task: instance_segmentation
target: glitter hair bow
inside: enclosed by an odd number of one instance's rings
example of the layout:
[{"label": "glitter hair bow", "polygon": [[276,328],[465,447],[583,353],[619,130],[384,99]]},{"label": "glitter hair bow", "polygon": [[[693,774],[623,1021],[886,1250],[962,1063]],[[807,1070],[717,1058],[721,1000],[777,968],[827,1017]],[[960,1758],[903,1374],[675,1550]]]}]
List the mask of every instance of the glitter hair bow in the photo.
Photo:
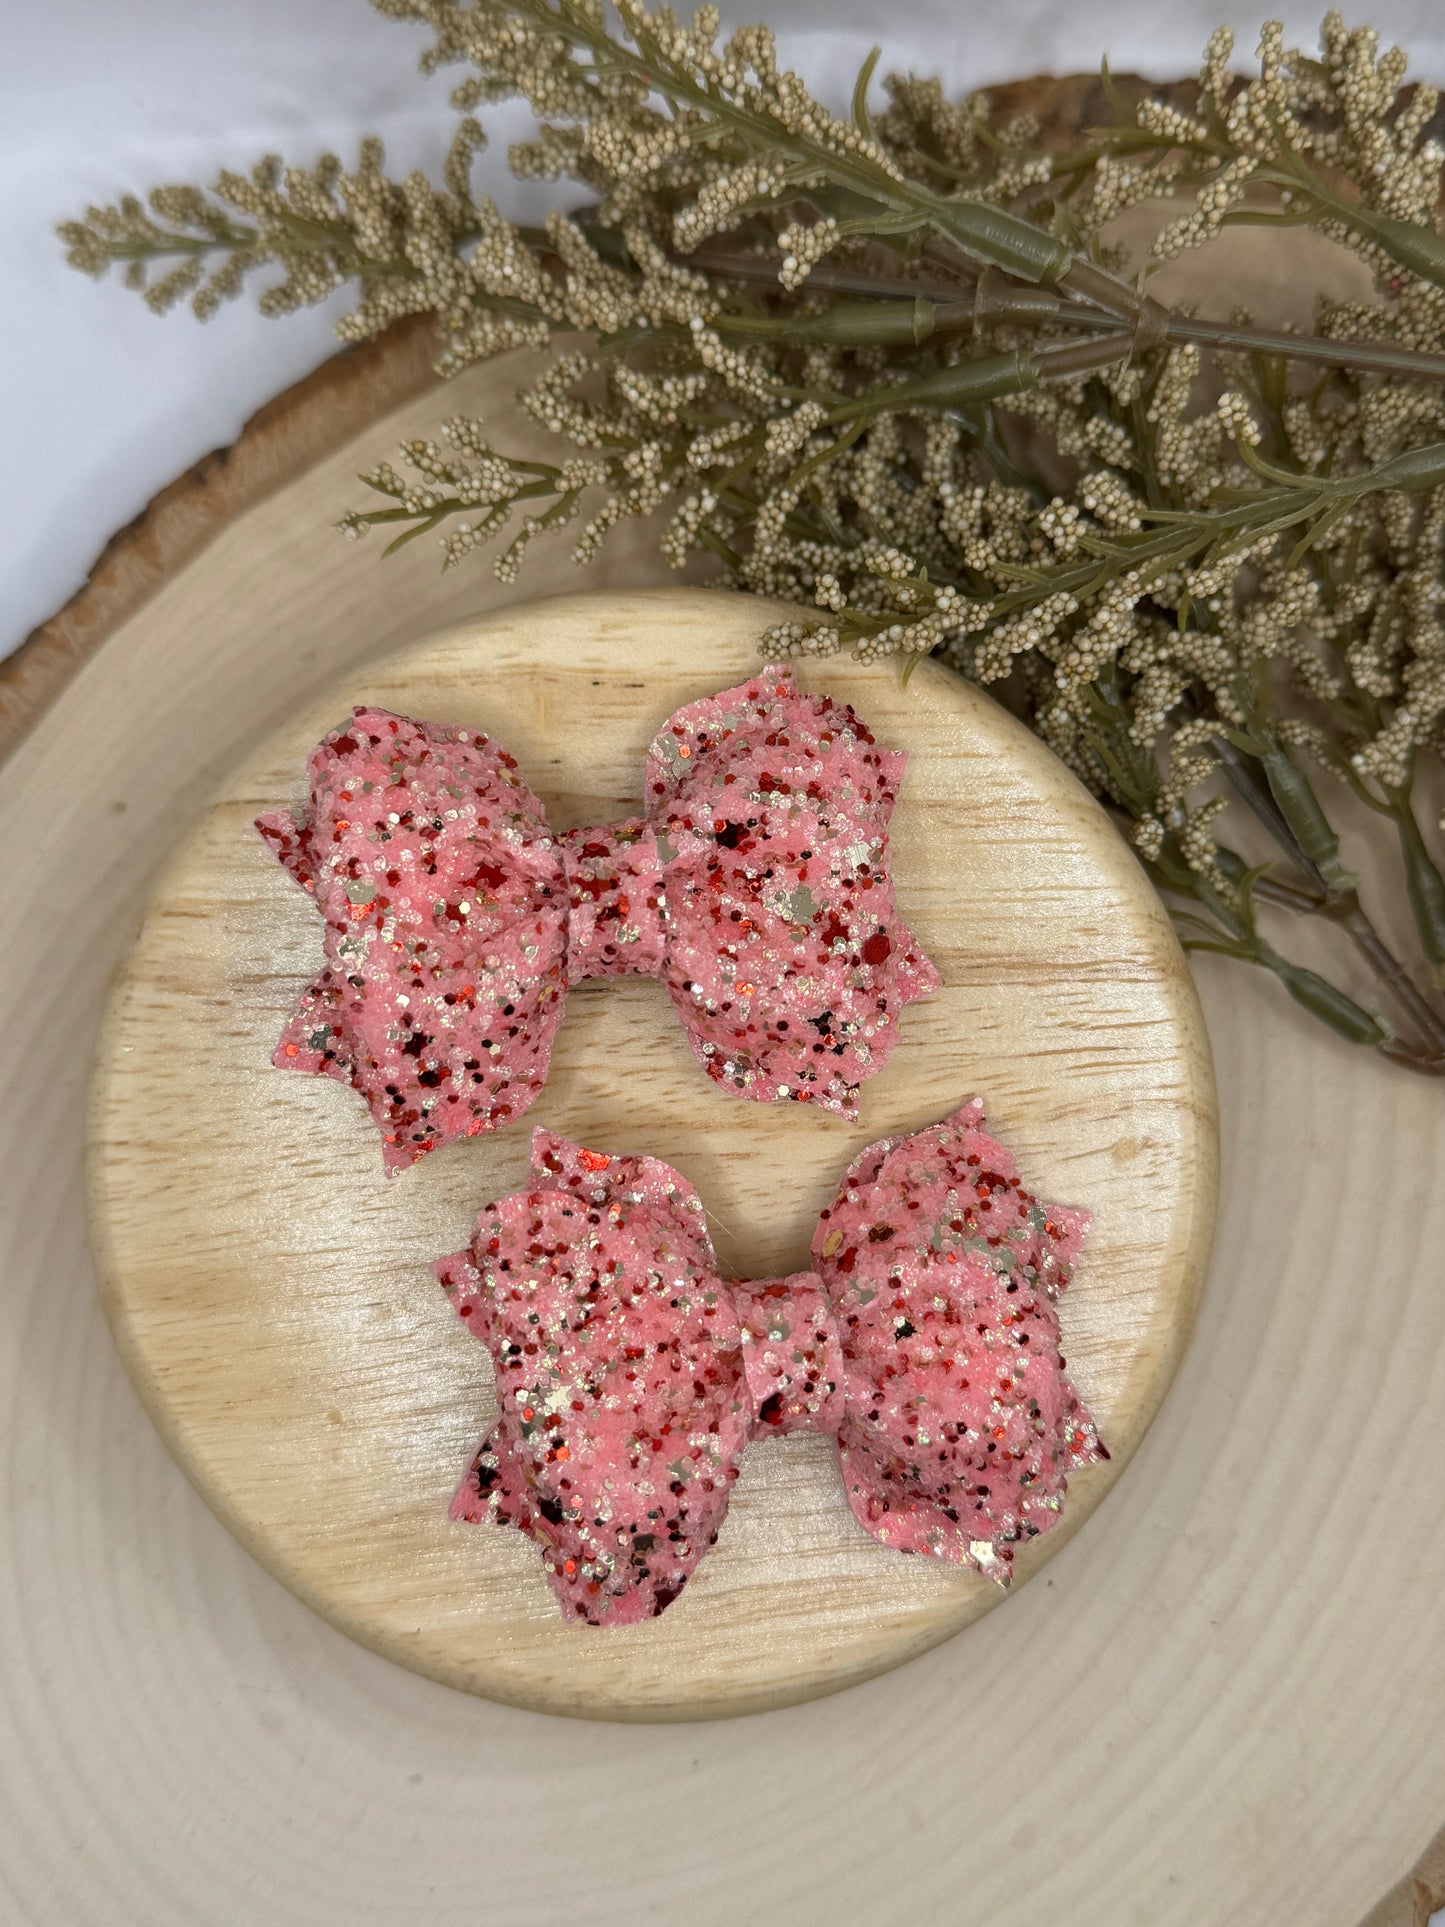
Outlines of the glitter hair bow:
[{"label": "glitter hair bow", "polygon": [[386,1167],[403,1168],[440,1142],[495,1128],[523,1114],[543,1087],[567,986],[584,978],[638,972],[662,978],[703,1068],[725,1089],[755,1099],[798,1099],[854,1116],[858,1087],[889,1055],[900,1009],[938,986],[939,977],[896,912],[887,862],[887,830],[906,756],[880,748],[849,706],[796,690],[790,670],[779,670],[677,711],[653,743],[645,768],[646,814],[596,829],[555,834],[508,751],[479,731],[429,724],[364,707],[311,754],[308,810],[259,818],[257,828],[325,917],[325,965],[296,1005],[273,1060],[279,1066],[333,1076],[362,1092],[383,1135]]},{"label": "glitter hair bow", "polygon": [[481,1211],[470,1246],[435,1266],[456,1311],[493,1355],[501,1412],[451,1502],[454,1519],[509,1523],[536,1538],[566,1619],[619,1626],[647,1619],[671,1603],[718,1536],[748,1439],[804,1430],[835,1436],[847,1500],[860,1523],[885,1546],[965,1564],[1007,1585],[1015,1547],[1056,1523],[1070,1469],[1107,1455],[1065,1371],[1054,1299],[1067,1284],[1089,1220],[1086,1212],[1043,1205],[1021,1187],[1012,1157],[986,1130],[979,1101],[911,1137],[876,1142],[855,1161],[813,1236],[813,1270],[759,1283],[722,1282],[697,1194],[675,1169],[654,1157],[605,1157],[539,1129],[533,1135],[531,1184]]}]

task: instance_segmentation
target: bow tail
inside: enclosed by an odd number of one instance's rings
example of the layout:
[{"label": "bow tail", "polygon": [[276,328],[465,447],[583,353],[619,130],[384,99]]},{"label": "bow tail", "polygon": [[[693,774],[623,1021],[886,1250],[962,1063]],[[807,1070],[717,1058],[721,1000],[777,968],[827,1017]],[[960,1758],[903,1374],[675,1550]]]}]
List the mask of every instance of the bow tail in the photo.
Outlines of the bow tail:
[{"label": "bow tail", "polygon": [[528,1458],[516,1448],[505,1422],[499,1422],[483,1438],[451,1500],[449,1518],[468,1524],[494,1523],[512,1527],[528,1535],[541,1549],[546,1576],[567,1621],[611,1625],[639,1622],[653,1616],[657,1608],[649,1598],[607,1596],[597,1583],[590,1553],[576,1527],[570,1525],[562,1506],[540,1489]]},{"label": "bow tail", "polygon": [[336,1013],[341,1001],[341,975],[334,966],[328,963],[304,990],[293,1007],[270,1062],[277,1068],[330,1076],[348,1085],[355,1084],[355,1062],[342,1024],[338,1023]]},{"label": "bow tail", "polygon": [[547,1578],[567,1622],[615,1625],[640,1622],[656,1615],[656,1603],[639,1595],[610,1596],[596,1583],[588,1549],[575,1527],[570,1527],[562,1507],[536,1486],[527,1460],[509,1439],[501,1422],[484,1437],[450,1503],[449,1518],[469,1524],[495,1523],[510,1526],[530,1536],[541,1550]]},{"label": "bow tail", "polygon": [[930,1495],[923,1487],[918,1469],[901,1460],[882,1457],[874,1447],[851,1437],[846,1425],[837,1442],[847,1503],[862,1526],[880,1543],[894,1551],[925,1555],[972,1568],[1007,1590],[1012,1576],[1013,1542],[985,1520],[967,1522],[957,1508]]},{"label": "bow tail", "polygon": [[1059,1522],[1070,1472],[1110,1458],[1091,1417],[1068,1378],[1061,1380],[1065,1410],[1050,1444],[1012,1467],[980,1446],[969,1469],[952,1465],[946,1490],[932,1485],[920,1465],[879,1450],[877,1442],[850,1421],[844,1422],[837,1441],[847,1503],[860,1523],[876,1540],[896,1551],[926,1555],[971,1568],[1007,1590],[1017,1547],[1047,1532]]},{"label": "bow tail", "polygon": [[473,1524],[493,1521],[530,1531],[532,1509],[524,1465],[510,1448],[500,1424],[485,1435],[452,1498],[448,1515],[453,1520]]},{"label": "bow tail", "polygon": [[936,992],[944,985],[941,975],[907,923],[895,912],[891,929],[892,950],[889,958],[891,986],[899,1009]]},{"label": "bow tail", "polygon": [[255,827],[263,840],[299,887],[312,894],[315,890],[315,873],[311,850],[313,835],[312,829],[287,810],[268,814],[255,819]]},{"label": "bow tail", "polygon": [[[328,962],[304,990],[293,1007],[271,1060],[274,1067],[328,1076],[356,1090],[364,1098],[383,1140],[383,1163],[390,1176],[411,1165],[438,1143],[495,1129],[525,1113],[545,1085],[563,997],[551,980],[538,983],[528,1003],[502,1014],[486,1003],[473,1007],[458,1000],[449,1028],[428,1037],[415,1057],[377,1040],[342,968]],[[513,1033],[499,1068],[493,1069],[491,1031],[500,1023]],[[385,1010],[375,1020],[387,1038]]]},{"label": "bow tail", "polygon": [[570,1524],[561,1505],[538,1486],[530,1461],[517,1449],[504,1422],[499,1422],[483,1439],[452,1499],[448,1515],[454,1520],[475,1524],[490,1522],[511,1526],[532,1538],[541,1549],[546,1577],[561,1606],[563,1618],[570,1622],[620,1624],[649,1618],[653,1609],[642,1601],[612,1600],[601,1596],[579,1532]]},{"label": "bow tail", "polygon": [[635,1534],[630,1558],[599,1560],[596,1533],[537,1478],[533,1464],[515,1445],[503,1420],[484,1437],[450,1503],[449,1518],[465,1523],[509,1525],[527,1534],[540,1548],[547,1579],[568,1622],[610,1627],[641,1623],[657,1616],[683,1590],[695,1558],[685,1571],[653,1574],[649,1547],[637,1550]]},{"label": "bow tail", "polygon": [[373,1120],[383,1136],[383,1165],[389,1176],[414,1163],[422,1151],[396,1130],[395,1101],[379,1082],[376,1065],[360,1063],[349,1026],[344,1020],[343,973],[328,963],[302,992],[293,1008],[270,1061],[274,1068],[330,1077],[364,1096]]}]

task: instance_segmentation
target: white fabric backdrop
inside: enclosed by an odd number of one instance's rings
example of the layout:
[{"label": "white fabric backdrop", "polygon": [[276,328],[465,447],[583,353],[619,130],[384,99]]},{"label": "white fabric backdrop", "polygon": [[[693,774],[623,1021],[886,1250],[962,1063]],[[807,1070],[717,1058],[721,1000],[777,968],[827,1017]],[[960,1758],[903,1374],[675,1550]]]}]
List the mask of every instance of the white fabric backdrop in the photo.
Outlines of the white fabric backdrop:
[{"label": "white fabric backdrop", "polygon": [[[68,0],[65,6],[24,7],[12,0],[2,10],[6,64],[0,82],[0,249],[5,297],[0,304],[0,656],[74,591],[104,541],[182,469],[234,436],[253,409],[332,352],[331,326],[343,303],[273,323],[237,302],[200,329],[184,310],[158,320],[117,282],[98,287],[66,269],[51,227],[94,201],[168,180],[209,180],[222,165],[244,167],[266,150],[308,161],[326,147],[350,157],[361,132],[380,132],[397,166],[438,166],[450,131],[446,73],[423,83],[413,69],[423,30],[384,21],[356,0]],[[954,0],[918,0],[902,12],[870,0],[729,0],[731,19],[768,16],[784,37],[786,54],[827,92],[841,97],[872,40],[884,38],[890,64],[943,71],[960,89],[1022,74],[1097,67],[1099,57],[1164,78],[1193,70],[1208,32],[1228,16],[1244,53],[1252,51],[1261,14],[1230,0],[1123,0],[1091,9],[1060,0],[1017,0],[985,10]],[[1410,49],[1418,73],[1445,81],[1445,13],[1436,0],[1376,0],[1375,23]],[[493,148],[482,162],[509,212],[526,204],[505,182],[505,117],[493,114]],[[1313,43],[1319,13],[1294,4],[1285,11],[1292,40]]]}]

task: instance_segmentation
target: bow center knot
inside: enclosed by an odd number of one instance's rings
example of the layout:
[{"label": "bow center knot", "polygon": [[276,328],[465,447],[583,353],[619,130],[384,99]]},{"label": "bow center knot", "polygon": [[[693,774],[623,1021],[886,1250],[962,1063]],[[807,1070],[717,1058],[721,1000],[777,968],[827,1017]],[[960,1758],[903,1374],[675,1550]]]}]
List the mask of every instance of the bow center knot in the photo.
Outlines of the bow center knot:
[{"label": "bow center knot", "polygon": [[588,977],[659,973],[666,953],[664,863],[657,833],[640,817],[599,828],[570,831],[558,839],[569,903],[567,976],[574,983]]},{"label": "bow center knot", "polygon": [[731,1289],[741,1329],[745,1384],[754,1409],[754,1426],[759,1433],[805,1431],[835,1434],[844,1418],[844,1356],[840,1332],[821,1279],[810,1270],[779,1279],[734,1284]]}]

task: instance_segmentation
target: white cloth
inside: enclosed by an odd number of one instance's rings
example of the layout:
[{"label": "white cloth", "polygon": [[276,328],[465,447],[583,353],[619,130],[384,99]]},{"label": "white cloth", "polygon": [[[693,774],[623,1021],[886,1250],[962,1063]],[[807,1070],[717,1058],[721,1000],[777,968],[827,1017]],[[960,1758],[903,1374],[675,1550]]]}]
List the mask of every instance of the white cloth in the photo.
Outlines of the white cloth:
[{"label": "white cloth", "polygon": [[[447,73],[422,81],[413,68],[425,31],[383,20],[357,0],[83,0],[28,8],[10,0],[0,87],[0,247],[5,295],[0,305],[0,529],[0,656],[66,600],[107,538],[183,468],[234,437],[255,408],[333,352],[332,325],[345,300],[280,321],[264,321],[245,297],[199,328],[184,309],[158,320],[115,280],[99,288],[65,268],[52,224],[100,201],[167,181],[208,181],[223,166],[243,168],[268,150],[308,163],[327,147],[349,159],[362,132],[382,134],[394,166],[438,168],[451,132]],[[730,0],[729,19],[770,18],[788,57],[832,99],[844,98],[872,40],[885,40],[885,66],[941,72],[959,90],[1026,73],[1094,69],[1105,52],[1114,66],[1165,78],[1195,70],[1204,41],[1223,15],[1235,25],[1242,55],[1253,50],[1260,15],[1216,0],[1117,0],[1105,11],[1045,0],[974,9],[957,0],[918,0],[901,14],[872,0]],[[1445,16],[1435,0],[1376,0],[1370,17],[1409,49],[1419,74],[1445,80]],[[492,111],[493,146],[479,165],[508,212],[535,212],[545,191],[506,185],[504,149],[521,116]],[[1319,14],[1293,5],[1286,14],[1292,43],[1313,44]]]}]

